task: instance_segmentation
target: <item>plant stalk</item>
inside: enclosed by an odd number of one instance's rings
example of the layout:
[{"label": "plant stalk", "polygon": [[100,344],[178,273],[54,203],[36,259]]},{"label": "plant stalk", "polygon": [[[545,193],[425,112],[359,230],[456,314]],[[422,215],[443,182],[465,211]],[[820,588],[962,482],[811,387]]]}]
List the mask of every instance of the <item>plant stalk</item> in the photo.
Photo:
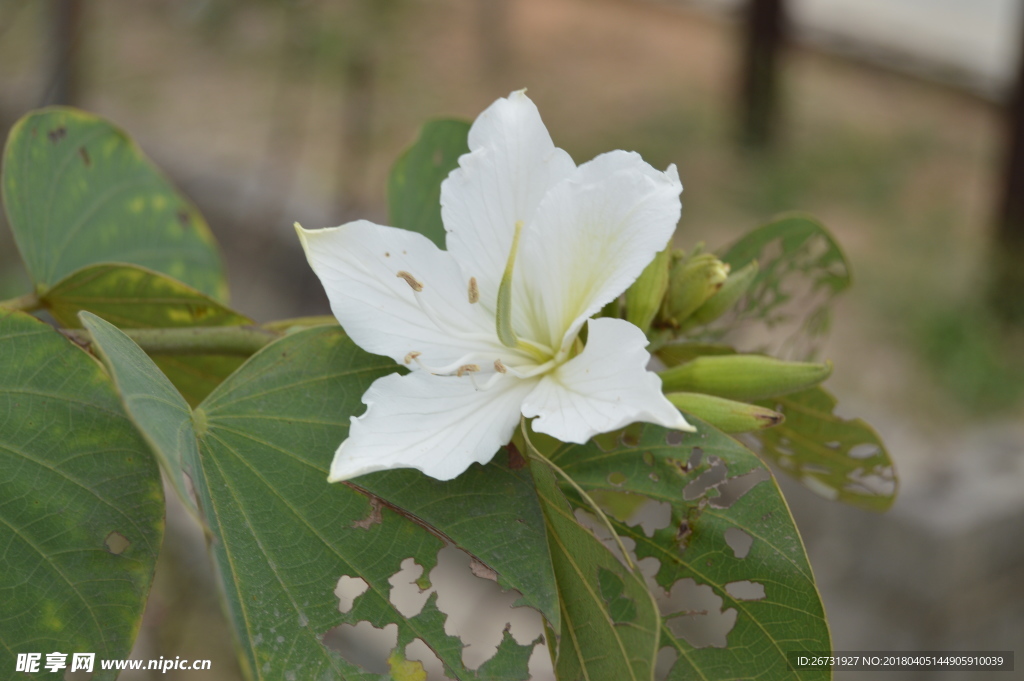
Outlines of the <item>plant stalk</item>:
[{"label": "plant stalk", "polygon": [[35,293],[30,293],[21,296],[6,300],[0,302],[0,308],[17,311],[30,312],[41,308],[42,304],[38,297]]},{"label": "plant stalk", "polygon": [[[256,326],[225,326],[217,327],[120,329],[149,354],[180,355],[220,355],[248,357],[283,334]],[[61,333],[83,347],[88,347],[93,339],[88,331],[83,329],[61,329]]]}]

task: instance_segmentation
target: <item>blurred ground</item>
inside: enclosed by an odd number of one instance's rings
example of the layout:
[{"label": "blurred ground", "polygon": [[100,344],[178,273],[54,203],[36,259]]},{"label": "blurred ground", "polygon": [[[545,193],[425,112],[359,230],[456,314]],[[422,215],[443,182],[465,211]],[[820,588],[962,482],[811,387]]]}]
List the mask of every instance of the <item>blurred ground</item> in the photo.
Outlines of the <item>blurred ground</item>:
[{"label": "blurred ground", "polygon": [[[429,116],[473,117],[497,97],[527,86],[555,140],[579,162],[611,148],[635,149],[657,167],[677,163],[686,190],[677,244],[720,246],[781,210],[797,208],[816,214],[834,231],[851,260],[857,282],[835,310],[836,323],[825,354],[837,363],[828,387],[840,397],[841,413],[866,417],[885,438],[902,476],[902,497],[886,517],[835,507],[790,484],[786,487],[821,585],[837,649],[1011,649],[1024,627],[1016,607],[1024,593],[1011,579],[1024,565],[1017,538],[1024,527],[1024,431],[1020,401],[1024,383],[1011,342],[996,335],[980,302],[1001,149],[995,106],[939,86],[799,48],[787,55],[784,137],[775,156],[752,157],[736,151],[733,118],[737,34],[730,23],[669,5],[623,0],[516,0],[496,28],[471,0],[344,2],[275,2],[98,0],[89,4],[82,53],[82,107],[109,116],[127,129],[201,207],[224,247],[236,308],[261,320],[326,311],[326,303],[293,238],[292,221],[311,227],[334,225],[355,216],[385,221],[384,192],[388,167]],[[215,657],[218,678],[231,679],[231,643],[206,632],[223,626],[214,602],[179,595],[204,568],[175,519],[147,618],[149,656]],[[46,85],[41,74],[42,3],[0,2],[0,119],[6,124],[39,102]],[[7,231],[0,236],[0,298],[23,293]]]}]

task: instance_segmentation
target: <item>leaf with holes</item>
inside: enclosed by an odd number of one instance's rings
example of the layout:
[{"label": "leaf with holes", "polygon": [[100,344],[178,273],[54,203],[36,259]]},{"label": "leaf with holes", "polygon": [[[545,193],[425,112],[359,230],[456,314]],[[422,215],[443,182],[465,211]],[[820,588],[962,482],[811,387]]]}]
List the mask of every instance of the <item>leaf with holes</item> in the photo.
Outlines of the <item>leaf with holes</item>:
[{"label": "leaf with holes", "polygon": [[851,274],[843,252],[826,228],[813,217],[797,213],[783,215],[745,235],[719,257],[736,271],[757,259],[759,270],[750,288],[734,310],[694,335],[710,340],[721,339],[757,321],[767,327],[770,339],[767,345],[759,349],[780,357],[803,359],[813,357],[830,324],[831,300],[851,285]]},{"label": "leaf with holes", "polygon": [[639,572],[630,571],[587,529],[580,525],[557,485],[552,471],[546,463],[534,460],[530,466],[544,510],[550,547],[561,600],[561,626],[555,667],[559,679],[598,679],[635,680],[652,678],[658,641],[659,616],[657,608]]},{"label": "leaf with holes", "polygon": [[[100,264],[85,267],[65,277],[41,297],[42,303],[60,323],[68,327],[79,327],[77,312],[88,311],[122,328],[171,328],[196,326],[205,327],[252,324],[251,320],[188,285],[162,274],[139,266],[119,264]],[[241,357],[220,355],[175,355],[154,353],[154,360],[191,405],[195,406],[245,360]]]},{"label": "leaf with holes", "polygon": [[833,414],[837,400],[824,389],[817,387],[764,401],[758,403],[785,414],[785,421],[779,426],[745,436],[755,449],[814,492],[830,500],[837,500],[875,511],[884,511],[894,503],[897,487],[897,479],[894,466],[883,442],[869,425],[861,419],[845,420]]},{"label": "leaf with holes", "polygon": [[357,478],[350,484],[367,491],[426,523],[496,572],[497,583],[522,593],[523,603],[540,611],[556,627],[559,622],[558,596],[541,506],[530,474],[515,457],[503,449],[488,466],[474,465],[452,481],[439,481],[409,469],[378,472]]},{"label": "leaf with holes", "polygon": [[[332,678],[383,679],[388,672],[415,673],[413,649],[418,639],[435,652],[449,674],[458,679],[525,679],[532,642],[517,642],[509,632],[502,634],[496,653],[474,671],[464,663],[462,640],[446,632],[446,619],[435,592],[413,613],[394,600],[393,581],[410,559],[423,570],[420,585],[427,589],[444,543],[420,521],[346,485],[325,482],[331,454],[347,432],[350,417],[361,410],[360,398],[373,379],[396,369],[390,361],[361,352],[337,327],[318,327],[292,334],[264,348],[217,388],[186,421],[187,405],[157,378],[157,368],[122,332],[92,317],[89,327],[101,330],[96,340],[120,387],[128,409],[154,446],[166,448],[164,460],[189,470],[201,511],[213,537],[212,552],[241,649],[242,663],[253,679]],[[375,662],[353,636],[365,628],[393,636]],[[339,602],[338,591],[345,580],[360,582],[366,587],[354,598]],[[192,430],[199,447],[179,446],[178,433]],[[152,421],[169,418],[181,429]],[[354,654],[349,660],[336,650]]]},{"label": "leaf with holes", "polygon": [[418,232],[428,237],[440,248],[444,248],[446,232],[441,218],[440,205],[440,184],[457,165],[459,157],[469,152],[467,138],[470,125],[466,122],[457,120],[434,120],[424,125],[417,140],[399,159],[392,168],[388,186],[388,202],[391,225]]},{"label": "leaf with holes", "polygon": [[70,108],[49,108],[29,113],[15,124],[10,133],[3,157],[2,192],[10,226],[37,293],[43,293],[64,277],[85,266],[103,262],[132,263],[167,274],[221,301],[228,296],[217,246],[203,218],[142,153],[128,135],[105,119]]},{"label": "leaf with holes", "polygon": [[[106,375],[97,363],[47,325],[25,314],[0,311],[0,494],[0,646],[0,668],[12,673],[18,653],[95,652],[98,658],[127,658],[139,627],[163,533],[163,493],[156,464],[124,412]],[[96,669],[94,680],[113,679],[117,673]],[[42,670],[38,679],[53,675]]]},{"label": "leaf with holes", "polygon": [[[561,445],[552,452],[552,459],[583,488],[599,493],[627,493],[647,498],[655,508],[667,507],[659,523],[638,523],[637,517],[613,520],[619,535],[634,543],[637,558],[656,562],[656,593],[662,613],[661,646],[676,657],[668,679],[791,678],[786,653],[792,650],[831,650],[830,638],[820,599],[799,533],[778,487],[758,458],[736,441],[695,419],[697,433],[683,435],[656,426],[639,424],[584,445]],[[828,670],[797,670],[795,679],[830,679]]]}]

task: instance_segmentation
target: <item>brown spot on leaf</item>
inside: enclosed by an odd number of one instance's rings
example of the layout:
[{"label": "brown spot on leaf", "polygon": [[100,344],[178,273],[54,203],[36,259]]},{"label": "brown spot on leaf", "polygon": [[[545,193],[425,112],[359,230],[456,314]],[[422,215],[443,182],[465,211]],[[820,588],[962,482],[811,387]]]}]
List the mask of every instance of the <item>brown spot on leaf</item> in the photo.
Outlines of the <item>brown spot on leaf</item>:
[{"label": "brown spot on leaf", "polygon": [[682,521],[677,528],[676,537],[676,541],[680,546],[681,548],[685,548],[692,533],[692,529],[687,521]]},{"label": "brown spot on leaf", "polygon": [[508,453],[508,464],[510,469],[515,470],[522,469],[526,464],[525,458],[522,455],[515,444],[510,442],[507,446],[506,449]]},{"label": "brown spot on leaf", "polygon": [[352,526],[361,529],[368,530],[371,526],[382,523],[382,516],[381,512],[382,504],[380,499],[371,496],[369,497],[370,509],[369,515],[365,518],[353,522]]},{"label": "brown spot on leaf", "polygon": [[81,146],[79,149],[79,154],[82,159],[85,166],[87,167],[91,166],[91,159],[85,147]]},{"label": "brown spot on leaf", "polygon": [[472,558],[470,564],[470,569],[473,575],[479,578],[486,579],[497,582],[497,573],[491,568],[474,558]]},{"label": "brown spot on leaf", "polygon": [[188,212],[184,209],[179,209],[176,213],[176,218],[180,224],[184,227],[188,227],[191,222],[191,218]]},{"label": "brown spot on leaf", "polygon": [[131,542],[121,534],[113,530],[105,539],[104,543],[108,551],[114,555],[120,555],[130,546]]},{"label": "brown spot on leaf", "polygon": [[63,125],[48,132],[48,138],[52,143],[56,143],[63,139],[66,135],[66,129]]}]

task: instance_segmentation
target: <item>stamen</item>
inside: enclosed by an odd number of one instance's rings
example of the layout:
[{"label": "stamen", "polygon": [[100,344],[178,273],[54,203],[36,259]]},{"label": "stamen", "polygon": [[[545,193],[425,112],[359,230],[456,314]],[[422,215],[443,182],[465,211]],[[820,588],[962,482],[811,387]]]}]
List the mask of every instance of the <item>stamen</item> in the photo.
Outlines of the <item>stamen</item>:
[{"label": "stamen", "polygon": [[457,371],[457,376],[461,377],[468,373],[479,372],[481,368],[476,364],[466,364],[459,367]]},{"label": "stamen", "polygon": [[408,272],[403,270],[397,272],[396,276],[403,279],[415,292],[419,292],[423,290],[423,285],[413,275]]},{"label": "stamen", "polygon": [[507,369],[503,363],[500,358],[494,361],[494,367],[497,372],[503,374],[507,372]]},{"label": "stamen", "polygon": [[411,363],[415,359],[419,357],[422,353],[418,351],[411,351],[404,357],[404,363],[407,365]]},{"label": "stamen", "polygon": [[[460,375],[469,371],[479,371],[479,365],[474,362],[480,359],[480,353],[471,352],[466,354],[449,364],[440,366],[431,366],[424,363],[417,357],[413,358],[420,368],[432,374],[439,375],[450,375],[453,373]],[[474,370],[466,367],[476,367]]]},{"label": "stamen", "polygon": [[512,308],[512,278],[523,222],[520,220],[515,223],[515,230],[505,270],[498,291],[496,307],[496,327],[497,335],[502,344],[511,348],[516,347],[517,337],[512,326],[511,312]]},{"label": "stamen", "polygon": [[479,300],[479,290],[477,281],[475,277],[470,277],[468,285],[468,297],[470,304],[476,304]]}]

